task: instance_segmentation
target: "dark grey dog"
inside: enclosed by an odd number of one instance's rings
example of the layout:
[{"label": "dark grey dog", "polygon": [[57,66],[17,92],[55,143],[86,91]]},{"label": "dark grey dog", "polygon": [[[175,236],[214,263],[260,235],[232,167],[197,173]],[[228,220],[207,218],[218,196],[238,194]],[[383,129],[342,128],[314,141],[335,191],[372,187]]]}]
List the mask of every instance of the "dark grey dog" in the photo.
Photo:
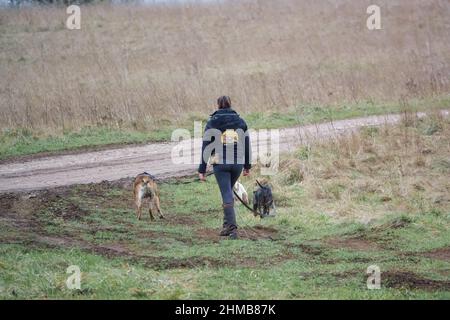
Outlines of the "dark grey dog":
[{"label": "dark grey dog", "polygon": [[262,184],[257,181],[258,186],[259,186],[257,190],[253,192],[254,196],[253,197],[253,209],[258,212],[261,218],[265,216],[274,215],[275,208],[273,198],[271,187],[267,184]]}]

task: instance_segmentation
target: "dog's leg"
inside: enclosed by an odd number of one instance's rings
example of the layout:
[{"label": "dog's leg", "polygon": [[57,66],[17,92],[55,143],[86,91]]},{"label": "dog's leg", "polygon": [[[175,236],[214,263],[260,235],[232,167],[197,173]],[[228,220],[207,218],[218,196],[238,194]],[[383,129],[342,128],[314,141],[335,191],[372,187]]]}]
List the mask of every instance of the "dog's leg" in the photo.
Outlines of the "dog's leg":
[{"label": "dog's leg", "polygon": [[140,205],[137,209],[137,219],[140,220],[141,219],[141,215],[142,211],[141,209],[142,209]]},{"label": "dog's leg", "polygon": [[259,211],[258,206],[258,202],[257,202],[258,200],[256,196],[256,194],[254,194],[253,203],[253,210],[254,210],[253,214],[255,218],[258,214],[256,213]]},{"label": "dog's leg", "polygon": [[153,209],[152,201],[150,201],[149,213],[151,221],[154,221],[155,219],[153,215],[152,209]]},{"label": "dog's leg", "polygon": [[139,220],[141,219],[142,207],[142,202],[139,196],[139,194],[136,194],[135,199],[136,211],[137,215],[137,219]]},{"label": "dog's leg", "polygon": [[159,197],[157,196],[155,196],[155,200],[154,198],[156,208],[158,212],[160,220],[161,219],[165,219],[164,215],[163,215],[161,210],[160,205]]},{"label": "dog's leg", "polygon": [[261,218],[264,213],[264,206],[262,202],[262,200],[258,205],[258,211],[260,215]]}]

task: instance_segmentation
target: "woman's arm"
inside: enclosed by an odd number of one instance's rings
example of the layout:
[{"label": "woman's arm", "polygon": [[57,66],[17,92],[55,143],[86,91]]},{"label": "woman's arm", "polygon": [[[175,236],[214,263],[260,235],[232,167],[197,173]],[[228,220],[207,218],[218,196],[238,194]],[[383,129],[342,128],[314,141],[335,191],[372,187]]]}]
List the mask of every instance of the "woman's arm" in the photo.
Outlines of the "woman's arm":
[{"label": "woman's arm", "polygon": [[245,139],[245,154],[244,171],[244,175],[249,175],[248,174],[248,173],[251,168],[251,148],[250,135],[248,129],[249,128],[246,128]]},{"label": "woman's arm", "polygon": [[[211,129],[211,126],[209,120],[207,124],[206,124],[204,133],[203,138],[200,163],[198,170],[199,174],[204,174],[206,171],[207,164],[205,160],[203,155],[206,148],[211,142],[211,139],[210,141],[204,140],[205,138],[205,134],[207,130]],[[204,179],[199,178],[202,180]]]},{"label": "woman's arm", "polygon": [[198,170],[198,172],[204,174],[206,171],[207,164],[203,156],[204,151],[207,146],[210,142],[211,141],[203,141],[202,146],[201,157],[201,161]]}]

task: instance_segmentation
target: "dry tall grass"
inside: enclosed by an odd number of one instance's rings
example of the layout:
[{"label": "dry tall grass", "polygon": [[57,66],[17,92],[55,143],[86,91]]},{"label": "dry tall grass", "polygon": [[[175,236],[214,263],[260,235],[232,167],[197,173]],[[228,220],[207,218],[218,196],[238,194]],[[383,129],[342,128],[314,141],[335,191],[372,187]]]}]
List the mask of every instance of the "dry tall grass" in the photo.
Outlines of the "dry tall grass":
[{"label": "dry tall grass", "polygon": [[375,101],[397,100],[401,97],[420,97],[447,92],[450,87],[450,1],[392,0],[376,1],[382,8],[382,30],[370,31],[366,28],[366,7],[374,1],[327,0],[309,1],[283,0],[244,0],[207,4],[187,4],[176,6],[95,5],[82,7],[82,30],[65,30],[66,13],[64,7],[43,7],[0,10],[0,124],[1,128],[22,127],[34,129],[69,129],[85,125],[136,126],[159,125],[212,109],[216,96],[227,94],[233,97],[241,112],[277,110],[304,103],[318,103],[330,105],[352,101],[370,100]]},{"label": "dry tall grass", "polygon": [[[429,117],[419,119],[413,114],[408,114],[402,124],[378,128],[368,127],[358,132],[306,148],[306,146],[295,153],[284,156],[280,164],[281,173],[271,180],[281,205],[285,199],[299,199],[299,209],[296,214],[309,211],[325,213],[337,219],[358,219],[366,222],[384,216],[388,213],[412,213],[436,212],[447,213],[450,209],[450,119],[437,113]],[[303,190],[300,197],[298,191]]]}]

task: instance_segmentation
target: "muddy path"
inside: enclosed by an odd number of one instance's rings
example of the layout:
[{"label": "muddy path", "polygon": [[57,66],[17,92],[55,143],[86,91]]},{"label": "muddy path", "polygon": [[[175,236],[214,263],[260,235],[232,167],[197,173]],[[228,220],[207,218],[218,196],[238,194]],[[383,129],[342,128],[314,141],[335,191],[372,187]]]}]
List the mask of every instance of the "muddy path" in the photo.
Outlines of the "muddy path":
[{"label": "muddy path", "polygon": [[[0,193],[37,190],[76,184],[97,183],[104,181],[113,181],[133,176],[144,171],[150,172],[157,177],[163,179],[189,175],[195,172],[197,164],[177,164],[172,162],[172,153],[174,148],[178,143],[170,142],[168,143],[155,143],[144,145],[123,147],[104,150],[52,156],[31,158],[0,164]],[[318,139],[323,139],[350,133],[364,126],[378,126],[397,123],[403,118],[398,113],[389,115],[375,116],[350,119],[283,129],[279,130],[280,152],[291,150],[295,147],[310,143]],[[193,150],[198,150],[199,138],[191,142],[187,148]],[[265,145],[266,140],[260,139],[257,143],[253,143],[253,150],[255,153],[260,145]],[[417,117],[423,117],[425,113],[418,113]],[[442,111],[443,115],[448,115],[449,111]],[[252,136],[252,141],[256,140]]]}]

